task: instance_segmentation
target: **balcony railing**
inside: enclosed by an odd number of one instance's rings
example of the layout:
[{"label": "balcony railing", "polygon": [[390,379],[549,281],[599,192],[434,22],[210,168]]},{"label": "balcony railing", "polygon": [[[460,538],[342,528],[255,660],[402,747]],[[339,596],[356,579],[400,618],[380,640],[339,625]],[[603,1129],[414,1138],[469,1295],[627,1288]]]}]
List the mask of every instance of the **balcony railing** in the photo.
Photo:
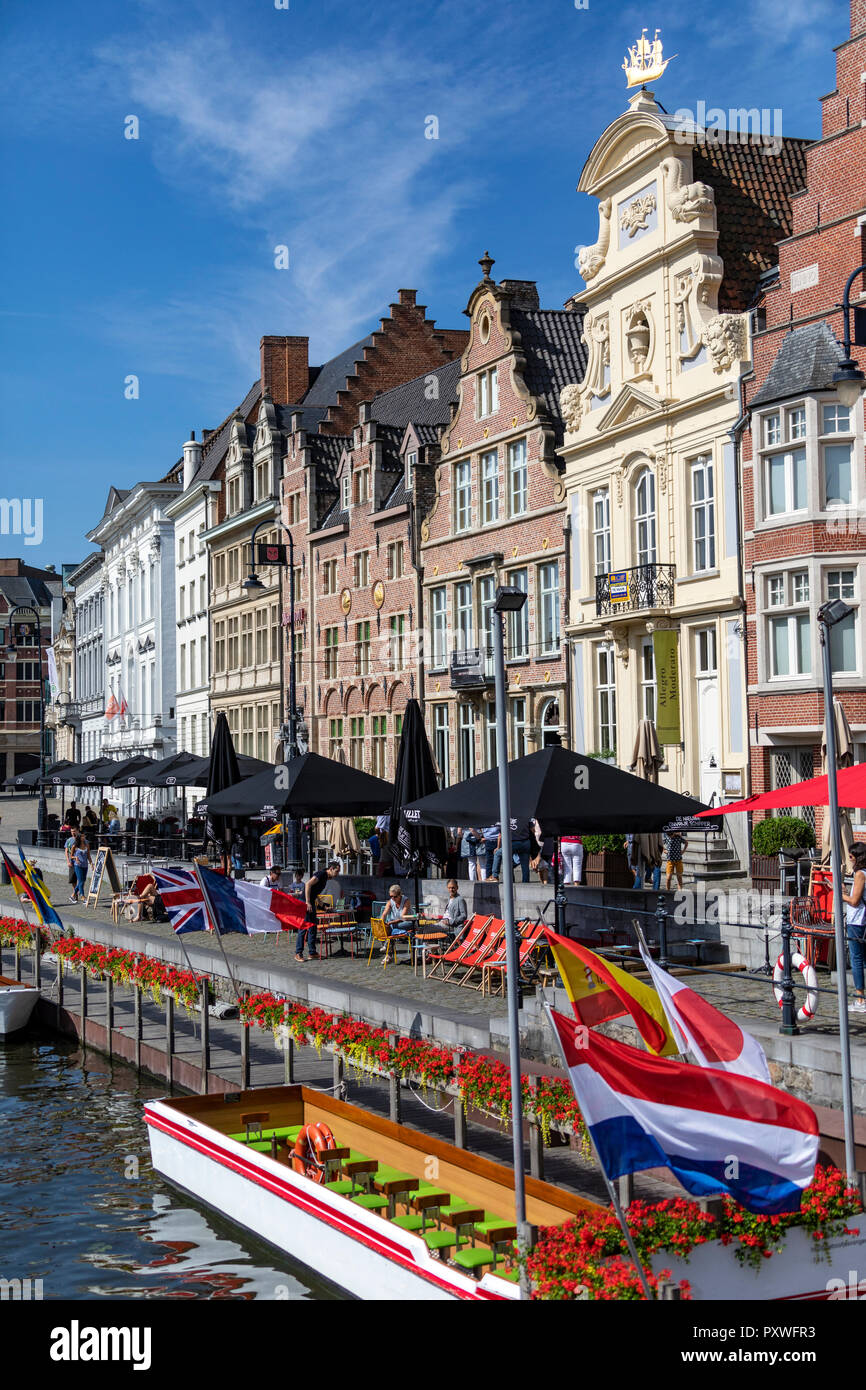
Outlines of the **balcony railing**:
[{"label": "balcony railing", "polygon": [[596,616],[615,616],[623,613],[667,609],[673,605],[676,571],[675,565],[653,563],[625,570],[596,575]]},{"label": "balcony railing", "polygon": [[452,689],[482,689],[494,683],[494,666],[492,645],[481,648],[470,648],[450,654],[450,680]]}]

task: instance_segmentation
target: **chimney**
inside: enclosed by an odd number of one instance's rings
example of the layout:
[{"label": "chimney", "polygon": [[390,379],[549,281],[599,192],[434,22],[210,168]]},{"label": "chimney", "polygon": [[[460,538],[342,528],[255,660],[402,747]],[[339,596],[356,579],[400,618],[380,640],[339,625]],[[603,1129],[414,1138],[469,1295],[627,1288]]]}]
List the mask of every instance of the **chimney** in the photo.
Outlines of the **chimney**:
[{"label": "chimney", "polygon": [[264,336],[260,344],[262,394],[268,392],[275,404],[300,404],[309,387],[308,337]]},{"label": "chimney", "polygon": [[540,304],[536,282],[527,280],[503,279],[500,283],[500,289],[509,295],[512,303],[518,307],[527,310],[539,310]]},{"label": "chimney", "polygon": [[190,439],[183,444],[183,487],[185,492],[192,483],[193,479],[201,464],[202,452],[202,445],[195,439],[195,431],[191,431]]}]

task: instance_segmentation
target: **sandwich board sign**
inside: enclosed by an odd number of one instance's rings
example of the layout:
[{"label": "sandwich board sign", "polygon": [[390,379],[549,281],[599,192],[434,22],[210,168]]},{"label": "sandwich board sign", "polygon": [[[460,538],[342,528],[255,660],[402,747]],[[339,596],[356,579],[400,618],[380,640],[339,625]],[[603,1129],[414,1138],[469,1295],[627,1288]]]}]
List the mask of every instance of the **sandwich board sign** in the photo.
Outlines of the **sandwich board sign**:
[{"label": "sandwich board sign", "polygon": [[108,845],[98,848],[94,861],[91,878],[87,893],[85,905],[89,907],[97,904],[104,877],[107,870],[110,885],[113,891],[117,893],[122,892],[122,887],[111,849]]}]

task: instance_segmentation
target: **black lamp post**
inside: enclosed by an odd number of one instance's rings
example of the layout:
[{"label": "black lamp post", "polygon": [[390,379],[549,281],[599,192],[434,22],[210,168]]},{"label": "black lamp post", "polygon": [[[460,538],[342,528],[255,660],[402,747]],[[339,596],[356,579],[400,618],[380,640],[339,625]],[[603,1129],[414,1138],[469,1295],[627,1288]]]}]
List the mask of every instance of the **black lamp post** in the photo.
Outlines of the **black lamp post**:
[{"label": "black lamp post", "polygon": [[[843,342],[844,358],[835,371],[833,381],[842,402],[850,408],[855,404],[866,383],[866,378],[852,357],[851,313],[850,290],[856,278],[866,270],[866,262],[854,270],[848,278],[844,289],[841,308],[843,312]],[[866,310],[854,306],[855,322],[854,342],[861,345],[866,339],[863,320],[866,316]]]},{"label": "black lamp post", "polygon": [[[290,630],[289,647],[290,661],[289,680],[288,759],[298,756],[297,728],[298,723],[295,659],[295,593],[294,574],[295,570],[293,536],[291,530],[278,520],[278,524],[288,537],[290,594],[289,607],[289,626]],[[255,526],[250,538],[250,574],[241,587],[251,593],[265,588],[256,571],[255,538],[263,528],[272,526],[274,518],[265,518]],[[293,869],[298,869],[300,849],[297,818],[292,817],[292,849]],[[285,683],[281,679],[280,713],[284,715]]]},{"label": "black lamp post", "polygon": [[16,654],[13,627],[15,619],[35,625],[39,693],[40,730],[39,759],[40,781],[37,815],[37,831],[41,834],[47,830],[47,804],[44,786],[42,782],[46,769],[45,744],[45,694],[42,667],[41,623],[37,609],[28,605],[11,609],[8,615],[9,629],[8,655],[12,659]]}]

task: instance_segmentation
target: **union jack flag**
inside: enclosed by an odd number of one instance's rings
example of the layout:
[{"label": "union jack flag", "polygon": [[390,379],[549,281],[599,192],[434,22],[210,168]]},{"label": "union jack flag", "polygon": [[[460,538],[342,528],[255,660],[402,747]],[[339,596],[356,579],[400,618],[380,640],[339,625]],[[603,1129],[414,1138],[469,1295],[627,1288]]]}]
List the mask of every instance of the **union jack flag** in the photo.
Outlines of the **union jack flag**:
[{"label": "union jack flag", "polygon": [[194,872],[180,867],[173,868],[154,870],[156,885],[175,932],[179,933],[210,930],[206,906],[202,891]]}]

